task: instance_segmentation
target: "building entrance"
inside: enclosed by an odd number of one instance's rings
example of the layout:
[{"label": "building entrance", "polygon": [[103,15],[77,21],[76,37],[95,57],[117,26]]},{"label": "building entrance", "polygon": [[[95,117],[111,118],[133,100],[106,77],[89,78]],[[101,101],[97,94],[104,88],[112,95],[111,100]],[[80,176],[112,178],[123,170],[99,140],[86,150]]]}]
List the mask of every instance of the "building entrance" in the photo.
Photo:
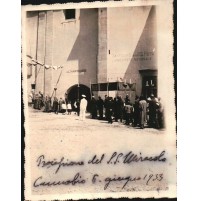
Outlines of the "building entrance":
[{"label": "building entrance", "polygon": [[152,93],[156,98],[158,96],[157,91],[158,93],[157,88],[158,88],[157,83],[157,70],[144,70],[140,71],[140,72],[142,76],[142,94],[146,99],[151,96]]},{"label": "building entrance", "polygon": [[153,94],[156,98],[157,96],[157,76],[145,76],[144,78],[143,76],[142,85],[142,93],[146,99],[147,98],[149,97]]},{"label": "building entrance", "polygon": [[79,85],[76,84],[76,85],[71,86],[67,91],[67,93],[66,91],[68,101],[71,101],[72,108],[73,110],[75,109],[74,104],[77,99],[81,100],[83,94],[86,95],[86,98],[88,102],[88,105],[87,110],[89,110],[89,104],[91,99],[91,95],[90,88],[86,86],[81,84]]}]

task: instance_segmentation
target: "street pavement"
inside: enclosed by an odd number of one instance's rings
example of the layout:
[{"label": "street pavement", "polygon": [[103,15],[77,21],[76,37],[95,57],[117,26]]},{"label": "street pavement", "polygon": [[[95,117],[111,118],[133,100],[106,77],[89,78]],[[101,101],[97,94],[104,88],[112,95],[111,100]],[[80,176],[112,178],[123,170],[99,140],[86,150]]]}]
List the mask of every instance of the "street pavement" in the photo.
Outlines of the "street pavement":
[{"label": "street pavement", "polygon": [[113,124],[108,124],[108,122],[104,120],[92,119],[90,113],[86,113],[86,118],[83,122],[80,117],[78,117],[76,113],[72,112],[72,114],[71,115],[65,114],[66,115],[61,114],[49,113],[42,112],[41,110],[35,110],[31,108],[29,110],[29,120],[32,131],[46,130],[47,131],[55,131],[53,132],[60,131],[67,132],[76,131],[80,132],[87,131],[104,131],[104,130],[115,133],[116,132],[123,132],[127,133],[131,135],[134,133],[134,134],[138,134],[149,133],[153,135],[163,134],[165,130],[161,130],[150,128],[141,129],[138,127],[135,128],[130,125],[125,125],[124,123],[116,122],[113,121]]},{"label": "street pavement", "polygon": [[170,144],[168,134],[166,131],[149,128],[142,129],[129,126],[116,122],[110,124],[106,121],[99,120],[95,119],[91,119],[89,113],[86,114],[86,118],[83,122],[76,114],[66,115],[50,113],[45,113],[41,111],[30,108],[29,113],[28,124],[30,141],[32,156],[37,152],[49,154],[49,149],[53,148],[53,152],[61,155],[64,148],[69,154],[76,155],[76,148],[79,152],[86,153],[92,152],[96,150],[101,150],[110,152],[113,150],[127,150],[136,149],[140,150],[144,147],[145,151],[152,153],[157,151],[158,149],[161,150],[165,147]]},{"label": "street pavement", "polygon": [[[149,128],[142,129],[129,126],[116,122],[110,124],[106,121],[91,119],[89,113],[86,114],[86,118],[83,122],[76,114],[66,115],[50,113],[45,113],[41,111],[30,108],[25,119],[26,127],[26,148],[30,157],[27,162],[32,169],[31,174],[31,183],[42,174],[52,178],[54,174],[53,172],[47,173],[42,169],[37,169],[37,160],[39,156],[44,155],[49,160],[59,159],[62,157],[77,161],[81,159],[87,161],[92,158],[96,153],[99,158],[104,152],[106,155],[105,161],[110,157],[113,152],[114,152],[127,154],[130,150],[134,153],[146,155],[155,155],[159,154],[170,146],[168,134],[165,130],[160,130]],[[56,176],[62,178],[65,173],[71,175],[76,173],[76,170],[85,175],[92,175],[95,173],[102,174],[102,168],[105,176],[110,176],[110,171],[107,171],[107,165],[104,163],[96,169],[96,166],[86,166],[81,171],[77,168],[67,169],[67,172],[64,172],[65,168]],[[135,164],[132,166],[114,166],[111,171],[114,172],[128,173],[129,171],[133,173],[140,174],[146,173],[147,174],[151,171],[156,172],[156,166],[139,166],[139,164]],[[50,192],[50,189],[41,189],[37,188],[32,192],[41,194]],[[94,186],[90,189],[90,192],[96,192],[96,187],[100,193],[104,187],[99,185],[98,187]],[[164,166],[160,163],[158,171],[160,170],[166,174],[168,166]],[[66,192],[66,188],[59,188],[59,193]],[[75,189],[68,187],[67,192],[75,192]],[[86,188],[86,186],[81,188],[83,192]]]},{"label": "street pavement", "polygon": [[[34,148],[41,149],[41,152],[46,152],[51,147],[57,146],[63,148],[68,147],[68,149],[74,152],[73,147],[77,146],[79,150],[85,150],[92,151],[96,149],[104,149],[108,150],[113,149],[118,149],[118,145],[121,149],[125,149],[135,147],[145,147],[145,149],[153,150],[153,149],[158,147],[162,148],[165,144],[165,142],[168,138],[164,130],[159,130],[151,128],[140,129],[139,127],[135,128],[131,126],[124,125],[123,123],[115,122],[112,124],[110,124],[106,121],[94,119],[91,119],[89,113],[86,114],[86,118],[83,122],[76,114],[66,115],[50,113],[45,113],[41,111],[30,108],[29,113],[28,120],[27,118],[30,137],[30,144],[34,150]],[[62,150],[58,149],[57,151],[61,153]]]}]

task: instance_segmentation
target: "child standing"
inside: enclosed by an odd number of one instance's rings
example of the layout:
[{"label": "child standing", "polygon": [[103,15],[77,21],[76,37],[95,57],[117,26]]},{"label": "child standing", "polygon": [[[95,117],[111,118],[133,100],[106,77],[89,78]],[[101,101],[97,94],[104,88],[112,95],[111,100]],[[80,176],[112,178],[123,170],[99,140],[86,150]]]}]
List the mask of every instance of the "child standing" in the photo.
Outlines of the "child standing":
[{"label": "child standing", "polygon": [[69,115],[71,115],[72,108],[70,100],[67,105],[68,116]]}]

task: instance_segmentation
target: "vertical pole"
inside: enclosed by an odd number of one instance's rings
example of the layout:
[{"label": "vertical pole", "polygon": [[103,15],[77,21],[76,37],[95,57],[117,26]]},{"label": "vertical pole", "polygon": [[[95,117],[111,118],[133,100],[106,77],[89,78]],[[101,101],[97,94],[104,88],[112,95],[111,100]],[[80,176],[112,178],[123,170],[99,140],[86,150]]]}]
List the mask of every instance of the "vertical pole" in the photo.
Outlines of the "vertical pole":
[{"label": "vertical pole", "polygon": [[46,32],[47,28],[47,12],[46,10],[45,21],[46,19],[45,24],[45,29],[44,42],[44,46],[45,44],[44,48],[45,52],[44,50],[44,87],[43,92],[45,98],[45,64],[46,60],[45,62],[46,58],[46,34],[47,30]]},{"label": "vertical pole", "polygon": [[131,87],[132,89],[131,82],[131,77],[130,80],[130,84],[129,87],[130,85],[129,89],[130,99],[131,102],[132,100],[132,91]]},{"label": "vertical pole", "polygon": [[147,100],[148,93],[148,89],[149,85],[147,83],[149,81],[146,81],[146,87],[145,97]]},{"label": "vertical pole", "polygon": [[[53,38],[54,34],[54,28],[52,28],[52,46],[51,61],[51,77],[52,75],[51,84],[51,89],[53,89],[54,83],[53,68],[52,69],[53,65],[53,55],[54,41],[54,36]],[[52,27],[54,27],[54,20],[53,22],[54,18],[54,11],[52,11]],[[56,97],[56,92],[55,95]]]},{"label": "vertical pole", "polygon": [[116,84],[117,90],[117,94],[116,94],[118,97],[118,85],[119,87],[118,82],[118,76],[117,79],[117,86]]},{"label": "vertical pole", "polygon": [[[39,12],[38,10],[37,23],[37,28],[36,43],[36,51],[35,56],[36,62],[38,58],[37,59],[38,55],[37,57],[38,49],[38,38],[39,24]],[[37,63],[35,66],[35,84],[34,95],[35,97],[35,93],[37,85],[36,86],[37,82]]]},{"label": "vertical pole", "polygon": [[134,82],[135,86],[134,87],[135,91],[134,89],[135,97],[137,95],[137,91],[136,86],[137,88],[136,83],[136,78],[135,80],[135,84]]},{"label": "vertical pole", "polygon": [[98,83],[98,94],[99,96],[99,91],[101,91],[100,87],[100,83]]},{"label": "vertical pole", "polygon": [[127,95],[126,90],[127,85],[126,84],[126,78],[125,81],[125,97]]},{"label": "vertical pole", "polygon": [[78,82],[78,101],[79,99],[79,87],[80,87]]},{"label": "vertical pole", "polygon": [[107,95],[109,98],[109,77],[107,80]]},{"label": "vertical pole", "polygon": [[152,79],[150,85],[151,83],[151,92],[155,97],[153,84]]},{"label": "vertical pole", "polygon": [[92,88],[91,79],[90,81],[90,90],[91,100],[92,98],[92,89],[91,86]]}]

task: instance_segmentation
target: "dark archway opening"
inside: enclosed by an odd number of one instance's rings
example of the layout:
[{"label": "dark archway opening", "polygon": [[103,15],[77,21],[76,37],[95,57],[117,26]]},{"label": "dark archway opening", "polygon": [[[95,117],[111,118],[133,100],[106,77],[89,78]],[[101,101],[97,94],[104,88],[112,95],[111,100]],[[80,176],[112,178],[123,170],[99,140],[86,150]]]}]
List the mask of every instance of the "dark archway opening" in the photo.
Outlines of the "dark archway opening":
[{"label": "dark archway opening", "polygon": [[71,101],[72,109],[73,110],[75,110],[74,104],[77,99],[81,100],[83,94],[86,95],[86,98],[88,102],[87,111],[89,111],[90,105],[91,95],[90,88],[86,86],[81,84],[79,85],[76,85],[78,84],[72,86],[67,90],[66,94],[67,92],[67,97],[68,101]]}]

